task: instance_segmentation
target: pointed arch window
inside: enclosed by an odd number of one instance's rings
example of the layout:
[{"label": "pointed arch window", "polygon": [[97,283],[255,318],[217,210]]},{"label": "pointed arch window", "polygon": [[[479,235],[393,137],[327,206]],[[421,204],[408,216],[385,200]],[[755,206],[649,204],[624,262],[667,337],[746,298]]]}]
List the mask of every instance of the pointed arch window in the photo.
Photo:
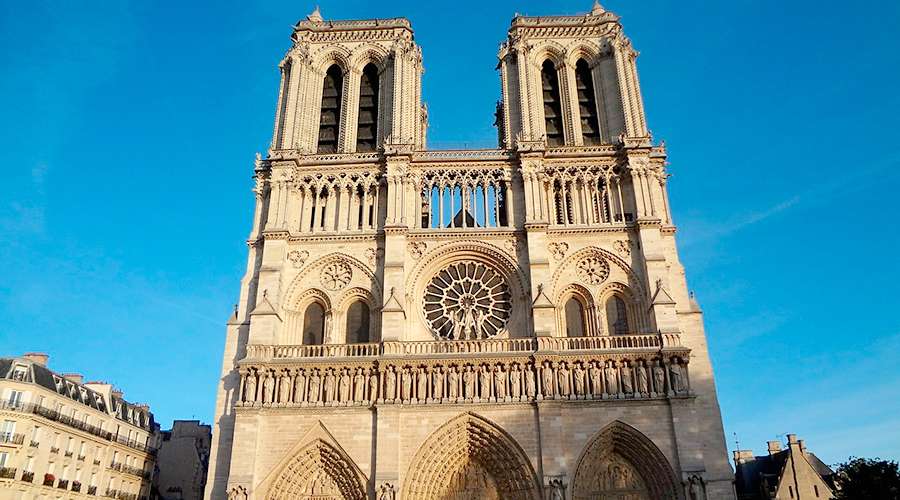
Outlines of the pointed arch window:
[{"label": "pointed arch window", "polygon": [[317,302],[313,302],[305,310],[303,322],[303,345],[320,345],[324,343],[325,321],[325,311],[322,305]]},{"label": "pointed arch window", "polygon": [[371,341],[370,336],[370,308],[365,302],[358,300],[348,308],[346,316],[346,343],[366,343]]},{"label": "pointed arch window", "polygon": [[565,314],[566,336],[571,337],[580,337],[587,336],[585,318],[585,310],[583,304],[575,297],[570,297],[565,305]]},{"label": "pointed arch window", "polygon": [[343,73],[339,65],[333,65],[328,68],[324,79],[323,86],[317,153],[332,153],[337,152],[340,125],[343,83]]},{"label": "pointed arch window", "polygon": [[629,333],[629,325],[627,315],[627,309],[625,301],[616,294],[607,300],[606,306],[606,310],[608,333],[612,335],[623,335]]},{"label": "pointed arch window", "polygon": [[575,73],[576,86],[582,135],[584,144],[599,144],[601,141],[601,137],[598,118],[598,110],[596,100],[593,80],[590,67],[584,59],[579,59],[576,64]]},{"label": "pointed arch window", "polygon": [[557,71],[552,61],[547,60],[542,64],[541,76],[543,97],[546,139],[548,145],[553,146],[563,145],[563,125],[559,85],[559,81]]},{"label": "pointed arch window", "polygon": [[362,73],[360,83],[359,105],[357,127],[357,135],[356,150],[360,152],[376,151],[377,143],[377,128],[379,93],[379,80],[378,67],[371,63],[365,66]]}]

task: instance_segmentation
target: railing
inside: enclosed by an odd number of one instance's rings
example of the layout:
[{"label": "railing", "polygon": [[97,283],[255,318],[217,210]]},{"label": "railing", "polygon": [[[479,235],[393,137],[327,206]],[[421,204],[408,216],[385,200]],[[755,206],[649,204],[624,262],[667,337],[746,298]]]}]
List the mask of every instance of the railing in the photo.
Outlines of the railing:
[{"label": "railing", "polygon": [[78,461],[84,461],[86,457],[84,456],[86,455],[78,455],[77,458]]},{"label": "railing", "polygon": [[0,467],[0,479],[14,479],[16,474],[17,470],[16,468]]},{"label": "railing", "polygon": [[33,482],[34,476],[34,472],[32,471],[23,471],[21,478],[21,481],[30,483]]},{"label": "railing", "polygon": [[51,474],[48,473],[44,475],[43,484],[42,482],[43,486],[45,486],[52,487],[55,481],[55,477]]},{"label": "railing", "polygon": [[40,443],[37,441],[31,440],[29,444],[30,447],[34,447],[35,448],[39,447]]},{"label": "railing", "polygon": [[90,495],[96,495],[97,491],[97,487],[95,486],[89,486],[87,490],[87,494]]},{"label": "railing", "polygon": [[110,464],[110,468],[117,471],[132,475],[139,477],[144,477],[149,475],[148,472],[142,469],[131,466],[118,462],[113,462]]},{"label": "railing", "polygon": [[60,479],[58,482],[57,487],[59,489],[68,489],[69,481],[64,479]]},{"label": "railing", "polygon": [[71,458],[73,455],[73,451],[66,451],[65,450],[64,455],[66,458]]},{"label": "railing", "polygon": [[396,356],[437,356],[451,354],[481,354],[577,351],[593,350],[612,351],[676,348],[682,346],[679,334],[643,334],[579,337],[537,337],[473,340],[423,341],[388,341],[380,343],[308,345],[248,345],[246,360],[272,360],[285,359]]},{"label": "railing", "polygon": [[459,354],[502,353],[517,353],[534,351],[536,347],[535,338],[512,338],[508,339],[463,340],[451,341],[426,341],[404,342],[383,342],[383,355],[388,356],[422,355]]},{"label": "railing", "polygon": [[4,433],[0,435],[0,443],[7,443],[16,445],[20,445],[24,443],[24,434],[18,434]]},{"label": "railing", "polygon": [[71,491],[76,492],[80,492],[81,488],[81,483],[77,481],[73,481],[71,488]]},{"label": "railing", "polygon": [[[143,443],[121,436],[117,436],[112,433],[93,426],[37,404],[29,403],[11,403],[6,400],[0,403],[0,410],[10,410],[34,414],[49,420],[59,422],[70,427],[80,430],[110,441],[119,443],[134,449],[145,452],[152,455],[156,455],[156,449]],[[50,453],[59,454],[59,447],[51,447]],[[72,452],[66,451],[66,457],[72,456]],[[36,442],[31,446],[38,446]]]}]

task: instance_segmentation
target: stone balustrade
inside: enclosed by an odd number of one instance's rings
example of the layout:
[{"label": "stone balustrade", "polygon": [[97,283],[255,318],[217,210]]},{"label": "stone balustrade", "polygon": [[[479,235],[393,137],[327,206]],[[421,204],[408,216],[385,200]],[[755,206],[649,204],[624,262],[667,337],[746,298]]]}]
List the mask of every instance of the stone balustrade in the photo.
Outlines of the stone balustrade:
[{"label": "stone balustrade", "polygon": [[680,335],[674,333],[666,334],[642,334],[582,337],[536,337],[472,340],[421,341],[388,341],[377,343],[307,345],[247,345],[246,360],[285,360],[333,358],[431,356],[444,357],[448,355],[469,354],[512,354],[578,351],[615,351],[656,350],[681,347]]}]

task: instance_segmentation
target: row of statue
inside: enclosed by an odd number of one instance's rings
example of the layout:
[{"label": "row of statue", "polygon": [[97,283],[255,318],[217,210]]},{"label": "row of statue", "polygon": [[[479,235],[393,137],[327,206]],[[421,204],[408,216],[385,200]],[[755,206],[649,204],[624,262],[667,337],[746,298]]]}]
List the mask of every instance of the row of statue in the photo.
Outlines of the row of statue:
[{"label": "row of statue", "polygon": [[686,362],[677,356],[666,360],[607,361],[545,361],[535,367],[533,362],[494,363],[426,366],[395,365],[389,364],[382,367],[273,369],[259,368],[242,368],[239,404],[246,406],[342,406],[381,403],[423,404],[430,403],[527,401],[553,399],[610,399],[643,398],[686,394],[689,390]]}]

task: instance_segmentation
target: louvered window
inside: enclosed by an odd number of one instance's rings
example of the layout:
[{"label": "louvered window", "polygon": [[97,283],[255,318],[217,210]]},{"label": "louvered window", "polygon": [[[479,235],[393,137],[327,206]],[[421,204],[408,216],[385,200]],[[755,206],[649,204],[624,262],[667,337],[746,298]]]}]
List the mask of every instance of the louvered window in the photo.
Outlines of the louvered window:
[{"label": "louvered window", "polygon": [[342,70],[336,65],[332,65],[327,71],[324,79],[317,151],[321,153],[332,153],[337,152],[340,123],[343,82]]},{"label": "louvered window", "polygon": [[563,135],[563,125],[560,98],[559,83],[556,69],[551,61],[548,60],[543,63],[541,74],[542,82],[546,138],[548,145],[553,146],[562,145],[564,140]]},{"label": "louvered window", "polygon": [[368,64],[364,69],[361,78],[360,87],[356,150],[362,152],[375,151],[377,144],[377,127],[379,92],[378,69],[374,64]]},{"label": "louvered window", "polygon": [[582,59],[577,61],[575,72],[577,93],[580,117],[581,129],[584,144],[599,144],[601,141],[600,131],[598,123],[598,114],[591,70],[586,62]]}]

